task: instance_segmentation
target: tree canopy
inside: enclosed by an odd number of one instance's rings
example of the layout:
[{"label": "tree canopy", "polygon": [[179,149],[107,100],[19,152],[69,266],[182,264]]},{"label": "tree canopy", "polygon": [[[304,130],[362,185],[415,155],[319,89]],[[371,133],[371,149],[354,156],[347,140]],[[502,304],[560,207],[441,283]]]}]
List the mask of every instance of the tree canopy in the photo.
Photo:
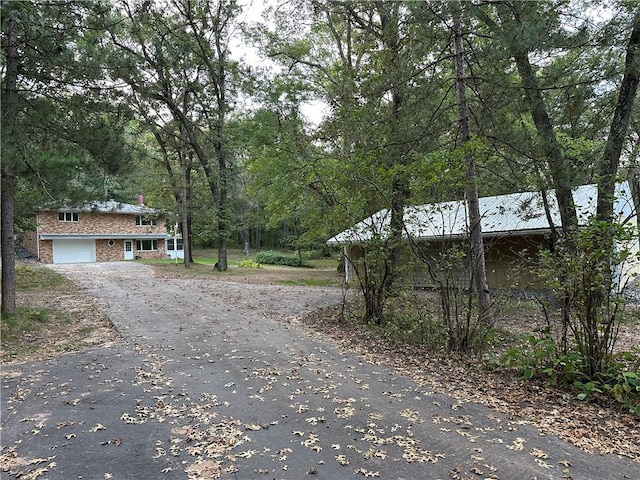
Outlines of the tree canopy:
[{"label": "tree canopy", "polygon": [[[392,295],[405,256],[403,215],[407,205],[527,190],[556,191],[562,218],[553,235],[570,243],[578,220],[570,189],[580,184],[597,183],[599,188],[598,220],[610,221],[614,183],[628,171],[633,180],[637,155],[637,110],[639,15],[637,5],[627,2],[540,1],[474,2],[414,2],[299,0],[267,3],[263,20],[251,23],[243,13],[249,6],[235,0],[105,1],[70,0],[58,2],[3,2],[2,7],[2,40],[3,256],[13,251],[11,230],[28,210],[48,202],[67,204],[90,199],[130,199],[142,190],[158,207],[173,211],[185,238],[218,247],[218,269],[227,269],[226,243],[251,238],[251,232],[278,231],[283,247],[319,246],[329,237],[384,207],[391,213],[390,235],[380,247],[383,254],[374,296]],[[310,102],[323,105],[323,118],[312,124],[302,113]],[[375,297],[369,315],[380,320],[383,316]],[[259,58],[246,62],[248,48]],[[9,257],[2,268],[13,269]]]}]

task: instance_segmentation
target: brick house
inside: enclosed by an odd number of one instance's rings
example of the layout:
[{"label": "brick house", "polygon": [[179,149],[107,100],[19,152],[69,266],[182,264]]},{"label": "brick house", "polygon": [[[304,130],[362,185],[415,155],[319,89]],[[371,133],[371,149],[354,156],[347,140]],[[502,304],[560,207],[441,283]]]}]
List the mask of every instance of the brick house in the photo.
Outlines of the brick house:
[{"label": "brick house", "polygon": [[31,215],[36,228],[23,234],[20,243],[27,250],[32,253],[43,263],[66,263],[99,262],[127,260],[138,258],[168,258],[168,240],[176,248],[176,241],[167,232],[165,214],[141,205],[133,205],[110,201],[90,203],[79,208],[41,209]]}]

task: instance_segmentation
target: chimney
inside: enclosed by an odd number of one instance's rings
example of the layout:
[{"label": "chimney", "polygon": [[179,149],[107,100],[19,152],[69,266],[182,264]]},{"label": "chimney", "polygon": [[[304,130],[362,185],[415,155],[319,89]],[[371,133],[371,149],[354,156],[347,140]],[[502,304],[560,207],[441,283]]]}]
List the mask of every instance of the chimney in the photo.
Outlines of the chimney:
[{"label": "chimney", "polygon": [[140,207],[144,207],[144,196],[143,194],[139,194],[138,197],[138,204]]}]

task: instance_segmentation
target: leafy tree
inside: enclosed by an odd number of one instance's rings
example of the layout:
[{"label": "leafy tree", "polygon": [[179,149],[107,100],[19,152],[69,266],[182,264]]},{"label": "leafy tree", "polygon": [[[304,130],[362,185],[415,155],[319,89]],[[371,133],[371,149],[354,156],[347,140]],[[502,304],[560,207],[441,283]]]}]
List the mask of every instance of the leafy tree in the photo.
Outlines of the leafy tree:
[{"label": "leafy tree", "polygon": [[[613,210],[614,187],[619,178],[618,169],[640,77],[637,56],[638,43],[640,39],[640,19],[636,8],[619,8],[617,17],[605,25],[591,25],[588,17],[575,27],[580,3],[515,1],[498,4],[480,4],[476,10],[478,17],[488,26],[498,45],[511,57],[519,76],[524,106],[532,121],[533,150],[545,163],[537,165],[544,176],[548,176],[555,191],[561,217],[560,234],[554,230],[556,250],[550,283],[555,286],[563,302],[563,350],[567,350],[566,333],[570,328],[576,338],[588,344],[580,349],[586,374],[593,376],[603,372],[610,351],[601,345],[610,345],[616,329],[607,328],[608,324],[617,321],[618,308],[611,308],[611,296],[619,294],[614,273],[616,265],[615,238],[619,236]],[[585,170],[593,172],[592,180],[598,184],[598,204],[594,222],[578,232],[578,218],[571,191],[576,182],[584,178]],[[627,48],[613,49],[614,55],[606,56],[606,64],[599,60],[601,43],[613,33]],[[594,112],[606,102],[614,104],[615,110],[604,108],[598,120]],[[575,68],[577,61],[584,57],[588,58],[586,69]],[[609,83],[603,88],[601,81],[603,69]],[[572,19],[571,28],[566,20],[569,15]],[[585,142],[585,134],[593,136]]]},{"label": "leafy tree", "polygon": [[433,52],[421,36],[437,41],[439,30],[425,27],[429,24],[415,22],[418,13],[402,2],[331,2],[313,1],[295,3],[297,15],[308,11],[316,18],[307,31],[294,30],[295,14],[283,8],[278,9],[278,34],[266,33],[268,53],[312,84],[313,91],[329,104],[331,112],[315,134],[326,155],[318,160],[322,180],[316,184],[326,198],[335,200],[328,210],[345,226],[384,207],[389,209],[391,218],[389,233],[378,252],[384,257],[375,262],[380,274],[360,283],[366,296],[372,296],[366,303],[365,319],[378,323],[384,322],[384,298],[393,294],[401,266],[404,206],[409,202],[412,164],[427,151],[433,149],[441,119],[446,117],[438,102],[444,82],[440,74],[431,75],[438,70],[439,52],[436,61],[429,57]]},{"label": "leafy tree", "polygon": [[111,41],[116,48],[111,76],[124,80],[136,96],[141,107],[150,115],[155,115],[155,123],[166,124],[170,118],[181,125],[182,138],[198,160],[207,182],[211,197],[217,209],[218,269],[227,270],[227,241],[230,230],[229,191],[232,180],[232,157],[227,126],[243,72],[239,65],[230,58],[230,42],[239,8],[235,0],[222,0],[216,3],[197,0],[176,0],[163,4],[126,0],[121,2],[122,19],[112,22]]},{"label": "leafy tree", "polygon": [[68,1],[50,3],[2,2],[2,51],[4,59],[2,77],[2,313],[15,313],[15,266],[13,233],[15,220],[45,200],[69,203],[96,199],[95,193],[109,194],[111,185],[107,180],[125,169],[128,157],[125,146],[127,109],[104,81],[102,75],[103,59],[98,48],[104,28],[96,21],[109,6],[101,2]]},{"label": "leafy tree", "polygon": [[183,128],[176,122],[163,123],[157,124],[145,110],[139,109],[140,113],[146,121],[140,126],[141,134],[143,139],[142,146],[147,153],[147,158],[140,162],[136,177],[139,188],[147,194],[153,193],[160,197],[153,204],[169,206],[169,212],[179,212],[176,222],[183,238],[184,264],[187,269],[193,261],[192,254],[192,224],[193,220],[192,203],[194,160],[193,150],[188,147],[188,143],[184,137]]},{"label": "leafy tree", "polygon": [[267,228],[273,229],[284,226],[291,232],[295,232],[288,240],[289,246],[300,246],[320,243],[327,237],[328,229],[322,216],[327,207],[332,201],[321,186],[326,173],[322,171],[322,152],[312,144],[312,138],[305,130],[300,110],[302,86],[295,78],[288,79],[278,75],[265,84],[257,98],[262,107],[243,120],[240,130],[244,131],[244,153],[247,176],[246,192],[264,211]]},{"label": "leafy tree", "polygon": [[469,115],[469,107],[467,99],[467,90],[465,68],[465,53],[463,47],[463,21],[464,15],[461,2],[459,0],[454,3],[453,19],[456,83],[456,89],[458,101],[458,116],[460,133],[463,144],[467,153],[468,172],[466,182],[466,196],[468,203],[468,209],[470,228],[469,236],[471,245],[470,266],[473,272],[474,284],[478,298],[479,317],[486,323],[490,323],[490,300],[487,279],[486,264],[484,254],[484,246],[482,234],[481,217],[478,194],[475,152],[469,147],[472,139],[471,126]]}]

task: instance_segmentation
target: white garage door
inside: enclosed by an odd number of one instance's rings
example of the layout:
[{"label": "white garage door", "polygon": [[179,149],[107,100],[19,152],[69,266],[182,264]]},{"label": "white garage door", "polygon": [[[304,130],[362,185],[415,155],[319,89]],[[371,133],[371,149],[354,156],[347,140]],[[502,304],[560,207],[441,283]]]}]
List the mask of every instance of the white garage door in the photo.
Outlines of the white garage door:
[{"label": "white garage door", "polygon": [[76,239],[72,240],[53,240],[53,263],[78,263],[95,262],[96,258],[95,245],[95,240],[81,240]]}]

